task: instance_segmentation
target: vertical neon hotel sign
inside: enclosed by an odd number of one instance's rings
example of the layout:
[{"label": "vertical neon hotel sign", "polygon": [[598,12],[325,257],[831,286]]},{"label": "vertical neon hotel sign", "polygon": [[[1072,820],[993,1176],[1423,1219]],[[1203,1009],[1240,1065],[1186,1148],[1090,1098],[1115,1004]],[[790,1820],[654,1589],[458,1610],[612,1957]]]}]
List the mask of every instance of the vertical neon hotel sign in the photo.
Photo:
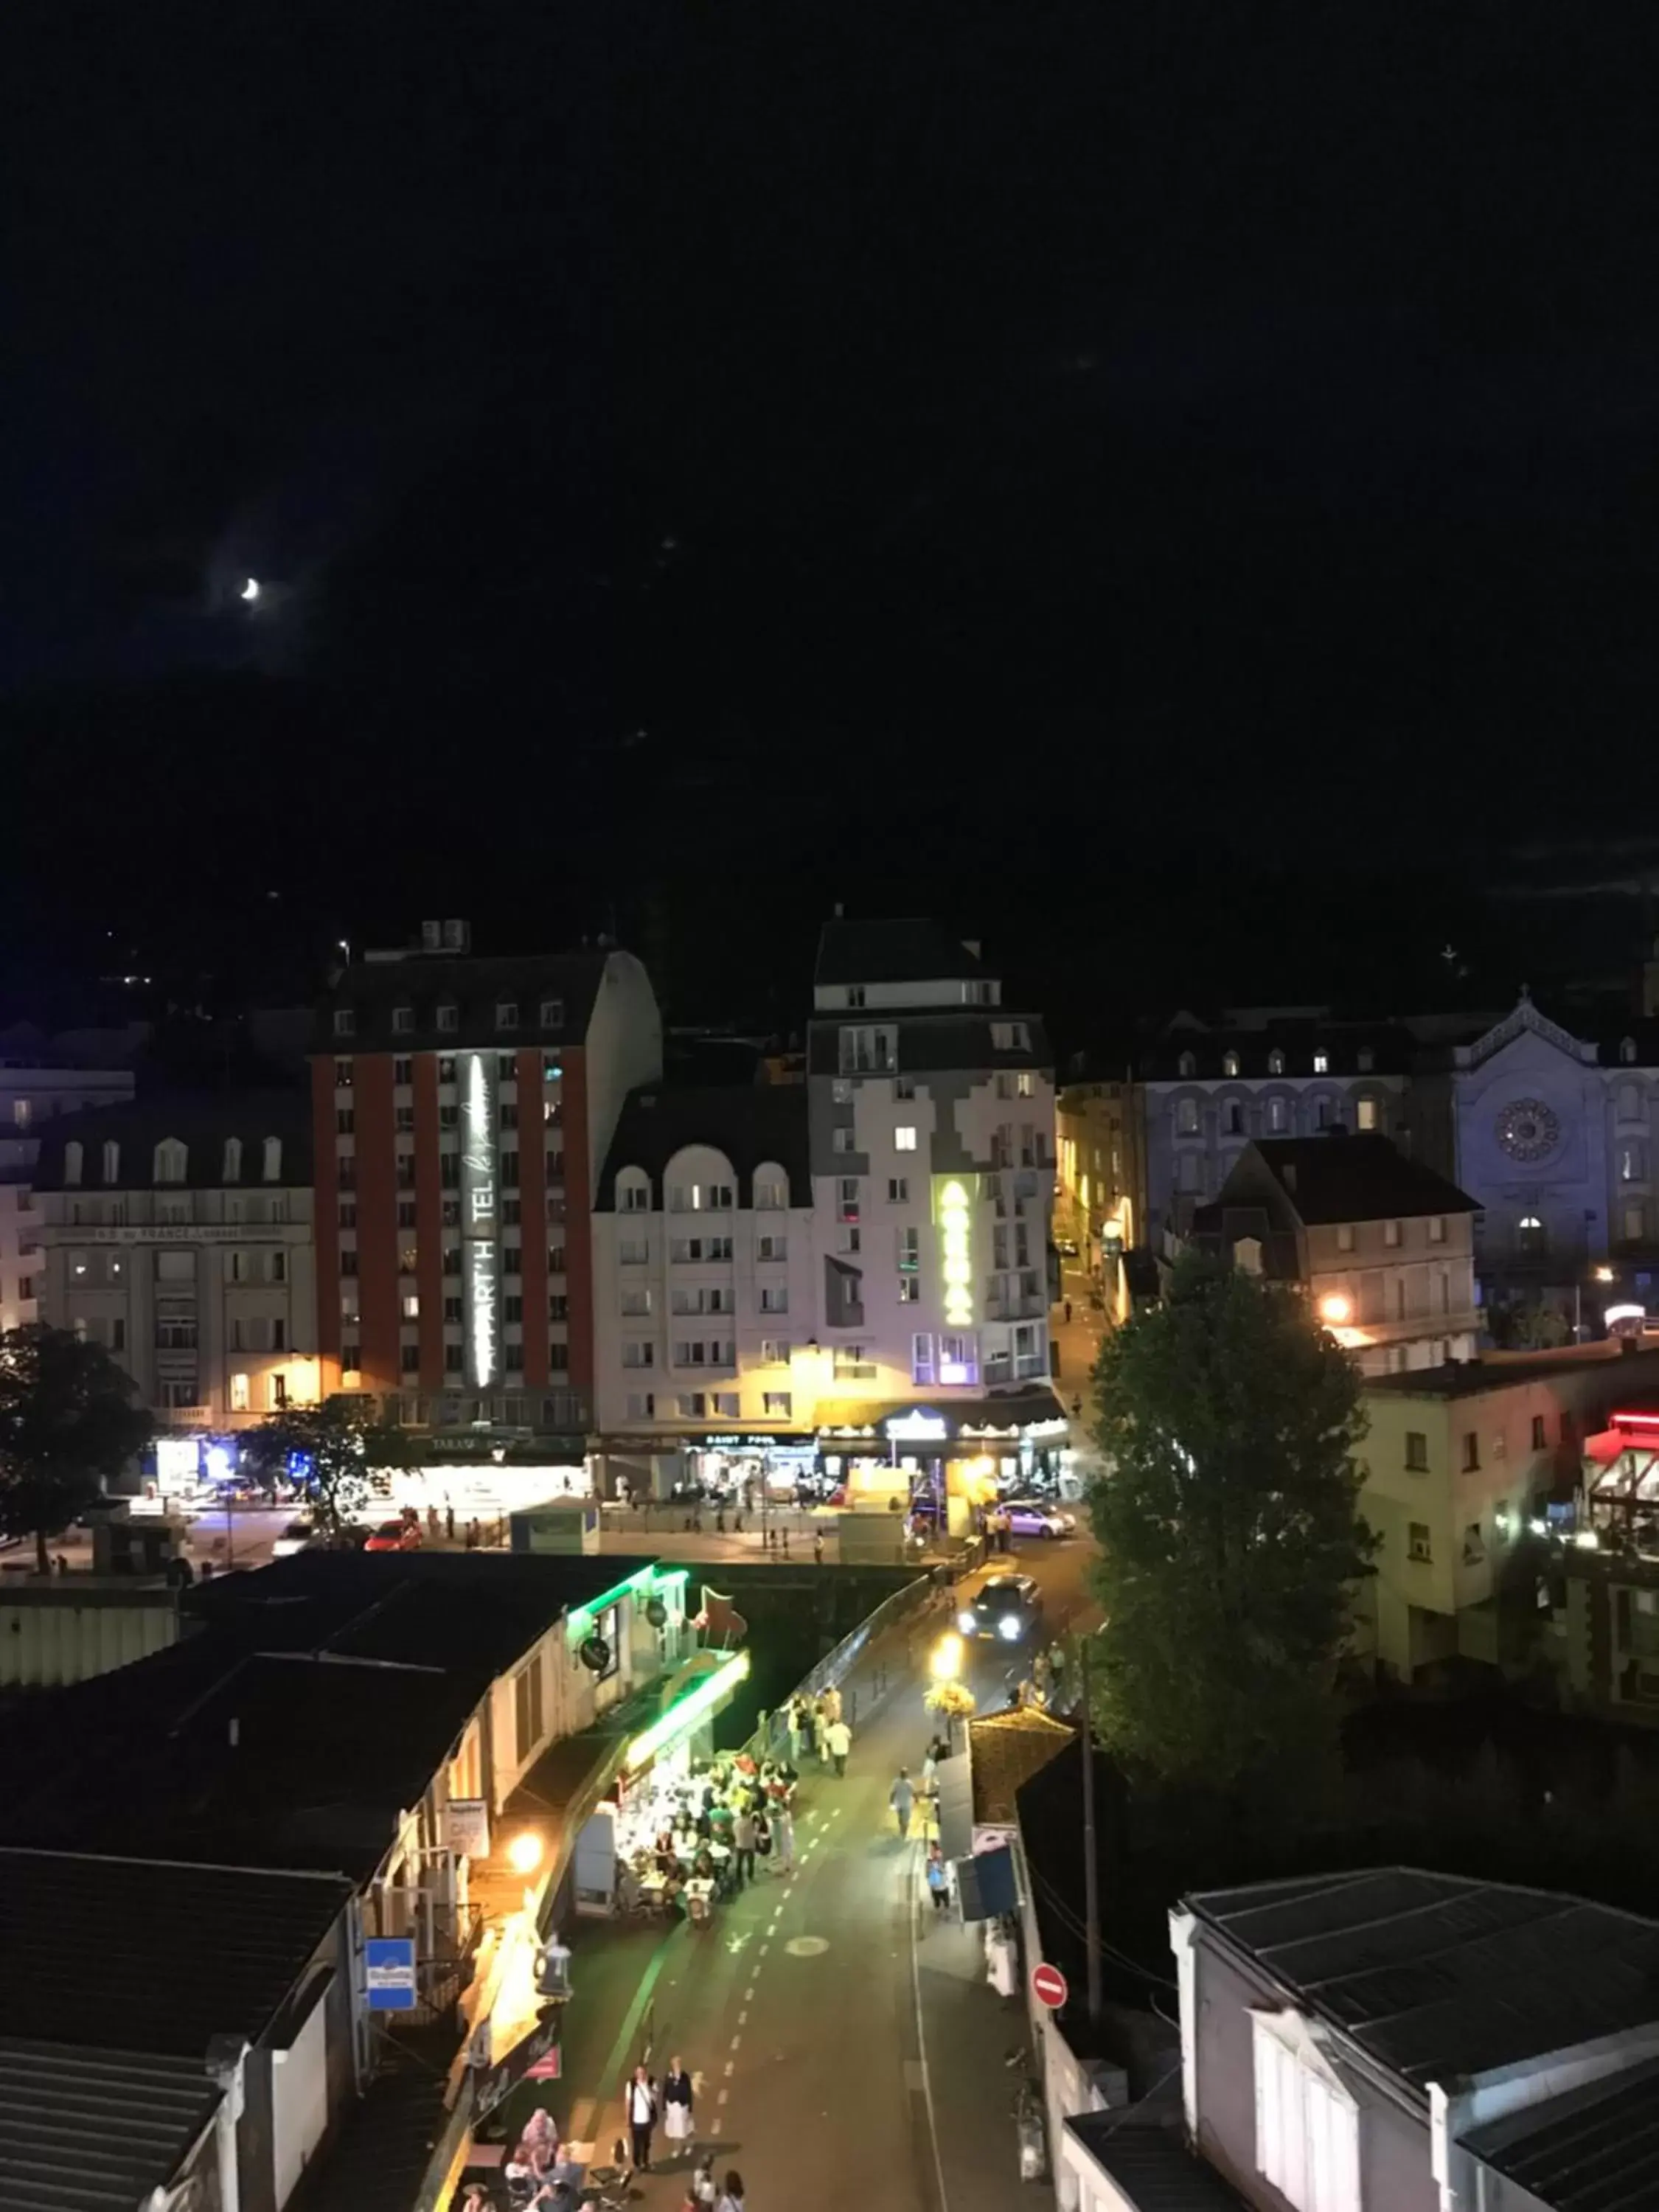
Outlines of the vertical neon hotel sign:
[{"label": "vertical neon hotel sign", "polygon": [[946,1180],[939,1193],[938,1216],[941,1245],[944,1316],[946,1325],[953,1328],[973,1326],[970,1202],[967,1188],[959,1179]]},{"label": "vertical neon hotel sign", "polygon": [[500,1322],[497,1245],[497,1182],[495,1156],[494,1071],[483,1054],[473,1053],[465,1058],[462,1103],[461,1184],[464,1229],[465,1324],[468,1376],[472,1387],[487,1388],[495,1380],[499,1366]]}]

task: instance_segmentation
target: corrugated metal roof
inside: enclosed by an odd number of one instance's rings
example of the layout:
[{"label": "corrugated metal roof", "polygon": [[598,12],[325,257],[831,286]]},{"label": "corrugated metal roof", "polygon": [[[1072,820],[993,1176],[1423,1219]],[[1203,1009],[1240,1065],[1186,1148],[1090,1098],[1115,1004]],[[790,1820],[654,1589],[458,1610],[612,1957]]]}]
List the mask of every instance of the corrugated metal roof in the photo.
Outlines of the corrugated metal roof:
[{"label": "corrugated metal roof", "polygon": [[1391,1869],[1200,1895],[1190,1900],[1194,1911],[1256,1960],[1297,2001],[1334,2023],[1361,2049],[1418,2090],[1659,2020],[1659,1923],[1564,1895],[1405,1869]]},{"label": "corrugated metal roof", "polygon": [[1188,2152],[1171,2127],[1126,2118],[1122,2112],[1106,2111],[1069,2118],[1064,2124],[1103,2172],[1122,2199],[1140,2212],[1245,2212],[1245,2202],[1215,2170]]},{"label": "corrugated metal roof", "polygon": [[1507,2117],[1460,2139],[1464,2148],[1559,2212],[1650,2212],[1659,2202],[1659,2059],[1654,2059]]},{"label": "corrugated metal roof", "polygon": [[28,2206],[40,2212],[135,2212],[153,2190],[169,2182],[211,2118],[221,2093],[207,2075],[204,2057],[191,2059],[77,2048],[48,2042],[0,2037],[0,2206]]}]

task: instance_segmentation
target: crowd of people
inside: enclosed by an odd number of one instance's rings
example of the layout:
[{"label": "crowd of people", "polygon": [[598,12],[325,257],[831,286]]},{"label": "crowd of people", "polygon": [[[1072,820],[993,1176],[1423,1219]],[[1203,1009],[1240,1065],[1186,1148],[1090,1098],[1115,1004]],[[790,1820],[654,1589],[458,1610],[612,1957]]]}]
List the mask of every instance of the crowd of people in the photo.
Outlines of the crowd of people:
[{"label": "crowd of people", "polygon": [[787,1741],[789,1758],[797,1766],[810,1758],[821,1767],[832,1769],[838,1778],[844,1777],[853,1735],[844,1712],[841,1691],[832,1686],[811,1698],[798,1696],[782,1709],[778,1717]]},{"label": "crowd of people", "polygon": [[630,1843],[624,1849],[618,1876],[617,1904],[624,1912],[654,1906],[701,1924],[711,1919],[715,1905],[728,1900],[763,1867],[787,1875],[794,1858],[793,1799],[799,1771],[788,1758],[756,1761],[746,1753],[723,1753],[681,1778],[668,1778],[630,1811]]}]

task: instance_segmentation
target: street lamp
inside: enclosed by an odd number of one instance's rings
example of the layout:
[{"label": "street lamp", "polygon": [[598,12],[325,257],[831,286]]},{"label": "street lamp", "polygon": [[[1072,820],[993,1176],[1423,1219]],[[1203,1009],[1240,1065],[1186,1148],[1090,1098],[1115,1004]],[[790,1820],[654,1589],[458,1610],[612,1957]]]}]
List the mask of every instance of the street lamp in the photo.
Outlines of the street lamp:
[{"label": "street lamp", "polygon": [[1350,1299],[1341,1292],[1325,1295],[1320,1301],[1318,1310],[1321,1320],[1329,1326],[1335,1327],[1346,1324],[1352,1316],[1352,1306]]},{"label": "street lamp", "polygon": [[525,1830],[513,1838],[507,1847],[508,1863],[514,1873],[526,1877],[536,1870],[543,1857],[544,1845],[542,1836],[535,1830]]},{"label": "street lamp", "polygon": [[948,1633],[939,1639],[930,1657],[930,1672],[936,1680],[954,1680],[960,1675],[963,1653],[963,1644],[960,1634]]}]

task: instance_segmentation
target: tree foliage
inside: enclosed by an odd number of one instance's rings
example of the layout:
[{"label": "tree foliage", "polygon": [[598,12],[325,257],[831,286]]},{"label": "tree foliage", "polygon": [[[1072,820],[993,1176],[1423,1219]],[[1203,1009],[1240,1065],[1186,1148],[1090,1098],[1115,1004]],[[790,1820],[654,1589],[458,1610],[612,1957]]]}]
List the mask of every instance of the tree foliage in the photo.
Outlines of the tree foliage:
[{"label": "tree foliage", "polygon": [[149,1413],[134,1404],[137,1387],[101,1345],[64,1330],[32,1324],[0,1334],[0,1528],[9,1534],[35,1534],[39,1571],[48,1571],[46,1542],[102,1495],[106,1479],[121,1473],[150,1438],[154,1426]]},{"label": "tree foliage", "polygon": [[1375,1542],[1356,1512],[1361,1477],[1351,1455],[1363,1431],[1355,1368],[1294,1293],[1194,1253],[1176,1265],[1164,1304],[1137,1316],[1106,1340],[1097,1369],[1097,1437],[1111,1473],[1094,1486],[1090,1506],[1103,1553],[1094,1578],[1107,1620],[1091,1652],[1093,1715],[1103,1738],[1126,1763],[1171,1782],[1230,1790],[1249,1773],[1277,1787],[1314,1778],[1335,1745],[1333,1673],[1348,1628],[1350,1584],[1364,1571]]},{"label": "tree foliage", "polygon": [[240,1466],[251,1479],[273,1489],[279,1480],[293,1481],[305,1492],[315,1523],[325,1535],[334,1538],[362,1510],[371,1496],[370,1472],[406,1463],[410,1442],[402,1430],[379,1422],[366,1412],[363,1400],[335,1395],[316,1407],[290,1407],[273,1415],[240,1438]]}]

